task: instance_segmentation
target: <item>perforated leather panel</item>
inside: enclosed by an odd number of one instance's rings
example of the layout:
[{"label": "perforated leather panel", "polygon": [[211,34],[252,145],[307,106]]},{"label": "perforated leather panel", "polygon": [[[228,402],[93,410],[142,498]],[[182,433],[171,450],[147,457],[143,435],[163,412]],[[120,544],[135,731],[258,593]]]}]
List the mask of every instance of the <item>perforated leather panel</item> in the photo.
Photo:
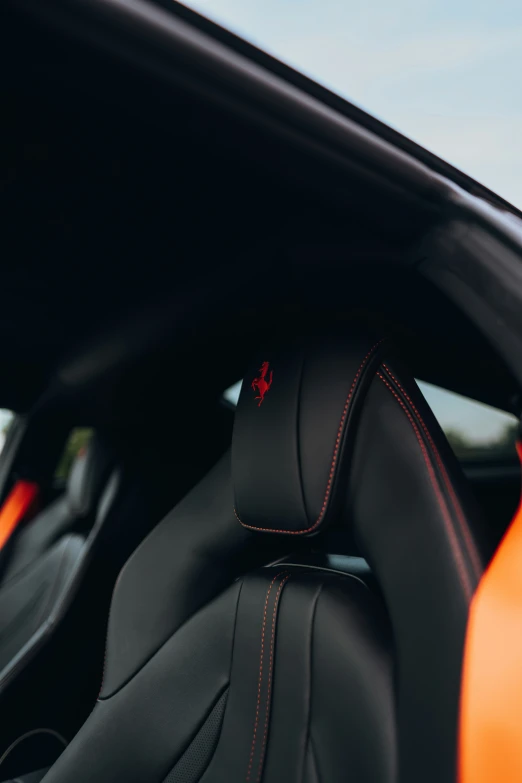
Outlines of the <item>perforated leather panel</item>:
[{"label": "perforated leather panel", "polygon": [[228,688],[218,700],[198,732],[184,753],[165,779],[163,783],[197,783],[207,768],[216,748],[223,720],[228,693]]}]

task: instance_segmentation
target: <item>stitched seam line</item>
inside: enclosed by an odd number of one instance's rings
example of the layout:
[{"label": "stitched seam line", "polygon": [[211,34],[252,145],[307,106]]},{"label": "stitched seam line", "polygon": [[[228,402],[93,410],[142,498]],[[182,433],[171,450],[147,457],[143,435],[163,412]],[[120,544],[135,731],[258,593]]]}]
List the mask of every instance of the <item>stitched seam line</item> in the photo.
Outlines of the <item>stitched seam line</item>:
[{"label": "stitched seam line", "polygon": [[363,369],[370,357],[384,340],[384,338],[373,345],[362,361],[355,376],[346,399],[337,434],[334,449],[330,471],[322,507],[316,522],[309,528],[302,530],[292,530],[284,529],[262,528],[249,525],[241,520],[235,507],[233,512],[240,524],[249,529],[262,532],[283,533],[291,535],[302,535],[311,532],[319,526],[325,514],[333,483],[342,436],[346,419],[356,386]]},{"label": "stitched seam line", "polygon": [[400,383],[395,377],[386,364],[382,364],[395,382],[407,401],[410,403],[420,422],[433,451],[438,465],[441,472],[459,521],[472,565],[478,580],[482,572],[482,566],[475,546],[462,508],[459,502],[452,484],[437,448],[423,419],[417,408]]},{"label": "stitched seam line", "polygon": [[314,637],[315,625],[318,603],[324,588],[324,580],[320,584],[314,596],[311,616],[308,649],[309,658],[308,659],[308,683],[309,693],[307,701],[306,732],[306,737],[303,749],[302,763],[300,773],[295,779],[303,783],[305,775],[307,750],[311,740],[312,703],[313,693],[313,669],[314,657],[313,653],[314,649]]},{"label": "stitched seam line", "polygon": [[250,780],[257,737],[257,732],[259,720],[259,711],[260,707],[264,656],[264,644],[268,603],[272,588],[277,579],[285,573],[284,571],[276,574],[269,586],[267,592],[264,606],[261,639],[261,647],[258,685],[257,700],[252,742],[246,779],[247,783]]},{"label": "stitched seam line", "polygon": [[413,418],[403,402],[391,386],[381,374],[377,373],[378,376],[389,390],[401,407],[408,418],[419,443],[428,472],[429,477],[439,504],[443,517],[459,575],[462,587],[469,601],[473,593],[466,567],[462,555],[452,520],[444,497],[438,484],[436,476],[427,451],[419,430]]},{"label": "stitched seam line", "polygon": [[263,770],[263,766],[267,741],[269,724],[271,697],[271,688],[273,668],[275,637],[277,613],[279,600],[285,583],[289,580],[291,574],[287,574],[280,584],[276,595],[273,612],[272,621],[272,631],[270,649],[270,656],[268,678],[268,683],[266,703],[266,710],[264,731],[259,763],[257,779],[256,783],[260,782]]}]

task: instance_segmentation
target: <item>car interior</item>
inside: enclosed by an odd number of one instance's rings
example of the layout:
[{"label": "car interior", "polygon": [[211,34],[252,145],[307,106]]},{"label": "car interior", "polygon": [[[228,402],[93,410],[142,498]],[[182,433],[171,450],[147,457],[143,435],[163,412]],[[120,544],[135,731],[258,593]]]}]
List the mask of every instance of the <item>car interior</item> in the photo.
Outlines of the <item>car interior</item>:
[{"label": "car interior", "polygon": [[[0,527],[10,524],[0,549],[0,781],[24,783],[185,783],[364,782],[456,781],[460,684],[468,614],[473,594],[513,517],[521,491],[516,450],[522,369],[516,356],[521,330],[518,286],[519,214],[494,194],[285,66],[177,3],[112,0],[19,2],[0,10],[2,128],[2,227],[0,408],[12,413],[0,454]],[[460,450],[416,383],[428,384],[504,413],[507,430],[502,446]],[[31,488],[23,515],[16,504],[24,487]]]}]

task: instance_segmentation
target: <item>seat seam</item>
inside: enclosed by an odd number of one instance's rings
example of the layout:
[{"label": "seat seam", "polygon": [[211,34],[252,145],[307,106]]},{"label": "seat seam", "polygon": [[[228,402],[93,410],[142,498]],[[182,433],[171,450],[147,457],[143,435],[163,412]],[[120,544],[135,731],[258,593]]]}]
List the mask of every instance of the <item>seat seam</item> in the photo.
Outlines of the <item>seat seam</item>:
[{"label": "seat seam", "polygon": [[[37,567],[41,561],[41,557],[37,557],[37,558],[28,562],[19,570],[2,582],[2,588],[15,584],[17,580],[25,578],[30,571],[30,569]],[[40,516],[45,515],[49,509],[53,508],[54,505],[66,505],[66,500],[63,496],[58,498],[46,508],[42,511]],[[68,533],[66,532],[54,540],[44,554],[43,557],[50,552],[52,547],[58,545]],[[32,522],[37,521],[38,516],[35,516],[19,531],[21,535],[28,529]]]},{"label": "seat seam", "polygon": [[[230,687],[230,682],[224,686],[214,699],[201,720],[197,728],[191,737],[186,743],[174,762],[170,763],[164,780],[169,777],[183,759],[201,732],[216,706],[224,694],[228,694]],[[222,729],[224,718],[223,719],[214,750],[207,763],[199,779],[201,780],[210,766],[215,755]]]},{"label": "seat seam", "polygon": [[105,640],[102,672],[100,688],[97,698],[97,703],[105,700],[110,697],[101,698],[105,682],[105,678],[107,665],[109,634],[114,597],[122,576],[124,566],[120,571],[113,586],[109,608],[109,614],[107,619],[107,623],[105,631]]},{"label": "seat seam", "polygon": [[[96,704],[100,704],[108,701],[119,693],[136,677],[170,640],[180,630],[199,612],[203,610],[206,605],[217,596],[213,596],[200,606],[196,607],[192,613],[182,619],[178,626],[174,628],[167,638],[163,640],[153,652],[149,654],[131,674],[112,692],[107,696],[101,698],[101,690],[99,695],[96,700]],[[104,662],[105,667],[108,655],[108,631],[107,631]],[[223,587],[222,589],[227,589],[232,587],[232,583]],[[101,688],[103,690],[103,680]]]},{"label": "seat seam", "polygon": [[458,519],[460,524],[470,560],[474,569],[476,578],[480,579],[483,568],[475,545],[472,539],[470,530],[463,510],[440,455],[427,426],[412,400],[385,363],[383,366],[395,382],[405,398],[409,402],[418,418],[432,449],[449,494]]},{"label": "seat seam", "polygon": [[338,462],[338,458],[344,427],[356,386],[363,369],[370,357],[383,342],[385,338],[383,338],[372,346],[362,361],[353,380],[345,402],[338,429],[332,459],[331,465],[323,502],[318,518],[313,525],[306,529],[300,530],[296,530],[265,528],[250,525],[242,521],[235,507],[234,512],[236,518],[242,526],[248,529],[262,532],[283,533],[291,535],[303,535],[311,532],[317,528],[321,522],[326,512],[334,480]]},{"label": "seat seam", "polygon": [[[231,685],[231,676],[232,660],[237,627],[237,620],[241,595],[244,584],[242,580],[239,590],[236,602],[234,620],[234,624],[232,638],[232,651],[228,675],[228,682],[217,696],[201,722],[198,728],[189,741],[185,744],[184,748],[175,761],[170,766],[166,776],[168,777],[182,759],[186,752],[188,751],[219,701],[225,692],[229,693]],[[201,775],[200,780],[202,780],[215,757],[221,736],[226,717],[226,711],[228,704],[228,695],[222,722],[214,751]]]},{"label": "seat seam", "polygon": [[68,542],[66,539],[67,545],[63,547],[59,560],[57,570],[53,580],[51,581],[49,595],[47,596],[47,600],[40,612],[41,621],[39,618],[39,626],[43,623],[48,613],[49,608],[53,605],[53,600],[56,594],[59,595],[58,588],[66,560],[66,555],[68,552],[68,544],[71,539],[70,537]]},{"label": "seat seam", "polygon": [[315,621],[318,602],[324,587],[324,582],[322,582],[315,594],[312,612],[312,616],[310,626],[309,659],[310,663],[309,676],[309,683],[310,693],[308,703],[308,710],[306,728],[306,740],[304,746],[303,761],[301,779],[301,783],[304,783],[304,779],[306,766],[306,750],[311,739],[311,727],[312,705],[312,686],[313,654],[313,642]]},{"label": "seat seam", "polygon": [[315,750],[313,740],[310,732],[309,741],[310,747],[313,766],[317,783],[321,783],[321,778]]},{"label": "seat seam", "polygon": [[355,574],[349,573],[338,569],[322,567],[304,563],[302,564],[289,561],[284,563],[288,567],[305,569],[309,569],[312,571],[318,571],[324,573],[332,573],[344,577],[350,578],[360,583],[364,588],[368,590],[370,589],[366,583],[365,583],[363,578]]},{"label": "seat seam", "polygon": [[272,629],[268,678],[265,717],[265,722],[263,738],[259,761],[258,772],[256,783],[260,783],[263,771],[264,762],[269,726],[271,698],[272,688],[271,689],[274,657],[275,637],[278,605],[283,588],[286,583],[290,578],[292,574],[287,574],[283,579],[279,586],[275,599],[272,621]]},{"label": "seat seam", "polygon": [[385,378],[379,373],[376,374],[385,385],[401,407],[409,420],[419,443],[427,469],[429,478],[435,493],[444,521],[453,555],[457,568],[461,585],[469,603],[473,594],[473,590],[466,567],[464,562],[453,522],[443,494],[437,480],[435,472],[419,430],[413,418],[404,403]]},{"label": "seat seam", "polygon": [[260,661],[259,668],[257,699],[253,735],[246,778],[246,782],[250,781],[257,738],[257,732],[259,720],[259,712],[261,701],[262,680],[264,660],[264,645],[266,625],[268,603],[271,591],[274,584],[281,576],[286,575],[284,570],[275,575],[268,588],[264,604],[262,630],[261,635]]}]

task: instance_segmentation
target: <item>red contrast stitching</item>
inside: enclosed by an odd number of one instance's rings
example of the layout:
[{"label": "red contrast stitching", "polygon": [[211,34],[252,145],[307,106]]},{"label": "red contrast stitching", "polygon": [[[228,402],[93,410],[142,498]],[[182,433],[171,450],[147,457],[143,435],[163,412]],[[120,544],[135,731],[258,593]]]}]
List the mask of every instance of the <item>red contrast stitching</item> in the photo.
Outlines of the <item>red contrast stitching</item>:
[{"label": "red contrast stitching", "polygon": [[419,430],[406,406],[391,386],[381,374],[377,373],[378,376],[395,398],[407,416],[412,426],[420,446],[430,479],[445,521],[447,531],[463,589],[470,601],[473,592],[457,538],[451,517],[444,497],[438,484],[430,459]]},{"label": "red contrast stitching", "polygon": [[260,781],[263,769],[263,764],[268,734],[269,718],[270,714],[271,692],[271,686],[273,667],[274,650],[275,642],[276,619],[279,600],[283,588],[291,575],[287,574],[280,584],[275,600],[272,622],[272,630],[270,652],[270,657],[268,679],[268,685],[266,705],[266,711],[264,731],[263,741],[260,755],[258,772],[257,783]]},{"label": "red contrast stitching", "polygon": [[365,365],[372,354],[384,340],[384,338],[376,343],[369,351],[361,363],[350,388],[344,407],[339,426],[335,443],[332,461],[324,499],[320,513],[315,523],[309,528],[302,530],[290,530],[284,529],[262,528],[249,525],[243,522],[240,518],[235,507],[234,512],[236,519],[246,528],[262,532],[283,533],[291,535],[301,535],[306,534],[314,530],[321,522],[326,510],[333,483],[340,445],[345,422],[358,379]]},{"label": "red contrast stitching", "polygon": [[482,566],[476,548],[472,539],[465,515],[459,502],[452,484],[432,437],[419,412],[411,399],[385,363],[383,365],[395,382],[418,417],[433,451],[438,465],[453,503],[464,537],[470,558],[475,571],[475,575],[480,578],[482,571]]},{"label": "red contrast stitching", "polygon": [[270,594],[273,586],[277,579],[285,573],[280,571],[273,579],[268,588],[264,606],[261,642],[260,664],[259,671],[258,689],[256,709],[252,743],[248,767],[246,779],[247,783],[250,779],[255,749],[259,717],[259,713],[261,694],[263,667],[264,651],[264,643],[268,603]]}]

